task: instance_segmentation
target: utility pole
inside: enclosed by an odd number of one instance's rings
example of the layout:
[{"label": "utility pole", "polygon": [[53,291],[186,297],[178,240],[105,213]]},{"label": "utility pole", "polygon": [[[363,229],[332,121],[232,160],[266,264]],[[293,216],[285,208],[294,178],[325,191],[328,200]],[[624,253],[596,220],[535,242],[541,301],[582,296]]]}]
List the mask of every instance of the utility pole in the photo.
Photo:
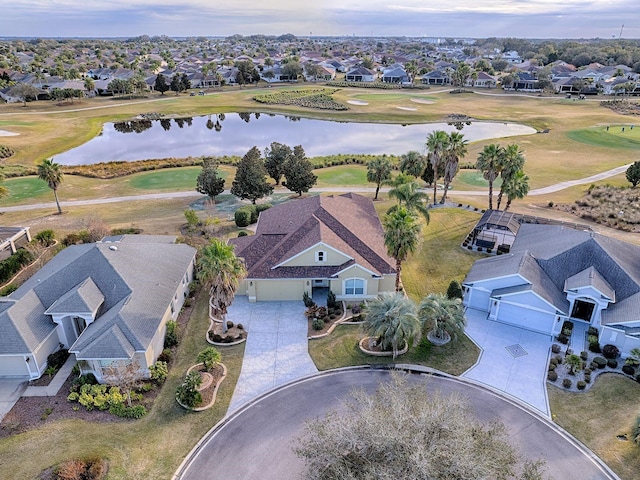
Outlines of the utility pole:
[{"label": "utility pole", "polygon": [[624,27],[624,24],[623,24],[620,31],[619,38],[620,40],[621,38]]}]

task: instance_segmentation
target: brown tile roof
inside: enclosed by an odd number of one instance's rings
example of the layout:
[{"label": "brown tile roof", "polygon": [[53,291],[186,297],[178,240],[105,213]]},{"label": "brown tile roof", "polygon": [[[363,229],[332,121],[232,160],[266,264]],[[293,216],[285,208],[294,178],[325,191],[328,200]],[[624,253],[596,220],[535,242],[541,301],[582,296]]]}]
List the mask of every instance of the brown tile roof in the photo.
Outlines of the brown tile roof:
[{"label": "brown tile roof", "polygon": [[[378,275],[395,273],[393,260],[387,253],[384,243],[382,226],[371,199],[351,193],[338,196],[318,196],[292,200],[261,212],[255,235],[231,240],[236,248],[236,254],[244,259],[248,270],[248,278],[327,278],[356,263]],[[324,243],[353,258],[341,265],[328,266],[274,267],[320,242]]]}]

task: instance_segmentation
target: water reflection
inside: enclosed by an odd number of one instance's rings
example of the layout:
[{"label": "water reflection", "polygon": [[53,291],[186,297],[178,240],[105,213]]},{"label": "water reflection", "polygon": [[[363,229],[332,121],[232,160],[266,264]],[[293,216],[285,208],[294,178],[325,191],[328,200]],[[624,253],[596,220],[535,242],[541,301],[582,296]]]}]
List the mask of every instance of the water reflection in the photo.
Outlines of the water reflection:
[{"label": "water reflection", "polygon": [[[302,145],[309,156],[340,154],[402,154],[412,150],[422,150],[427,136],[431,132],[439,129],[449,132],[461,129],[468,141],[532,134],[535,130],[526,126],[515,124],[476,122],[457,125],[457,122],[432,124],[418,124],[410,125],[337,122],[271,114],[247,113],[233,113],[184,118],[151,120],[147,119],[105,124],[101,134],[83,145],[56,156],[55,161],[61,164],[74,165],[113,161],[129,161],[169,157],[243,155],[254,145],[262,150],[273,142],[291,145]],[[137,133],[130,136],[122,133]]]}]

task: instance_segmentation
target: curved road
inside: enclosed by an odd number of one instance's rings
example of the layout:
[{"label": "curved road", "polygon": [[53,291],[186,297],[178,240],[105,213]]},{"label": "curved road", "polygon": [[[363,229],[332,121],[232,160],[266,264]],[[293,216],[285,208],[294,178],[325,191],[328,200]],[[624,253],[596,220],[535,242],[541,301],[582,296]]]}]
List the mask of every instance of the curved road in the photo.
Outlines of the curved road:
[{"label": "curved road", "polygon": [[[339,410],[353,388],[362,388],[372,393],[380,381],[389,379],[389,370],[356,368],[326,372],[283,386],[244,406],[224,419],[203,437],[174,475],[174,480],[277,480],[298,478],[305,465],[292,451],[296,438],[303,433],[305,421],[323,416],[330,411]],[[411,376],[413,381],[424,383],[426,390],[439,390],[445,394],[458,392],[468,398],[472,410],[482,422],[490,422],[497,419],[505,424],[513,444],[528,458],[546,461],[547,474],[557,478],[579,478],[585,480],[620,480],[600,460],[572,437],[545,418],[485,388],[461,379],[442,374]]]},{"label": "curved road", "polygon": [[[61,207],[65,207],[106,204],[111,203],[168,199],[181,198],[202,197],[203,195],[194,191],[179,191],[173,192],[136,195],[72,201],[64,201],[60,202]],[[624,172],[632,164],[627,164],[613,169],[580,179],[563,182],[532,190],[527,195],[532,196],[543,195],[556,192],[577,185],[588,184],[614,176]],[[324,188],[313,188],[310,192],[335,192],[372,193],[376,191],[374,187],[326,187]],[[0,207],[0,212],[11,212],[51,208],[57,208],[54,202]],[[486,196],[488,191],[482,190],[464,191],[450,190],[449,195],[478,196]],[[387,192],[389,188],[380,188],[380,192]],[[224,194],[229,194],[229,190],[225,190]]]}]

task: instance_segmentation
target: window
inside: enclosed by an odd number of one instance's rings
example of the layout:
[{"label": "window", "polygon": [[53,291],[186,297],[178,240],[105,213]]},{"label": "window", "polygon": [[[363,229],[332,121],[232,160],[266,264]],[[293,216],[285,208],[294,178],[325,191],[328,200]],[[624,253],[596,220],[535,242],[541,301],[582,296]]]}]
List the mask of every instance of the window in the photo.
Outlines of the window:
[{"label": "window", "polygon": [[316,254],[316,262],[325,262],[326,260],[326,253],[323,251],[317,251]]},{"label": "window", "polygon": [[362,279],[352,278],[354,279],[349,279],[345,281],[345,295],[364,295],[364,280]]}]

